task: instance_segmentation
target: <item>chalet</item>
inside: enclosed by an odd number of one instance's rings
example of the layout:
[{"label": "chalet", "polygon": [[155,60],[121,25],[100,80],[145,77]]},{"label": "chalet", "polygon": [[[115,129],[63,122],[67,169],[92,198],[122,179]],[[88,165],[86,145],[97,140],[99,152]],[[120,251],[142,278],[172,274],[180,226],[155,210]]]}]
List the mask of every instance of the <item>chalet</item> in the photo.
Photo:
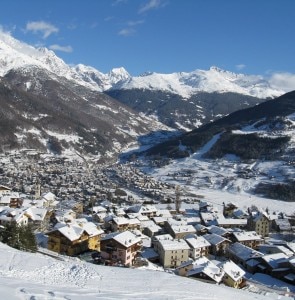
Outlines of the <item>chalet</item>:
[{"label": "chalet", "polygon": [[147,217],[151,218],[157,215],[157,208],[153,205],[133,205],[135,206],[130,206],[127,210],[127,212],[139,213],[140,214]]},{"label": "chalet", "polygon": [[218,264],[218,268],[219,267],[224,271],[224,275],[222,279],[223,282],[228,286],[235,288],[241,288],[245,286],[245,281],[244,277],[246,273],[245,271],[232,261],[228,259],[228,261]]},{"label": "chalet", "polygon": [[294,256],[294,251],[290,250],[291,249],[286,246],[288,245],[277,245],[267,244],[264,244],[260,245],[258,250],[263,253],[266,254],[271,254],[282,253],[290,257]]},{"label": "chalet", "polygon": [[241,209],[237,209],[233,211],[233,218],[238,219],[247,219],[249,216],[248,212]]},{"label": "chalet", "polygon": [[157,217],[162,217],[166,219],[168,218],[172,218],[172,213],[171,215],[170,210],[166,209],[159,209],[156,214]]},{"label": "chalet", "polygon": [[263,242],[263,239],[254,231],[233,231],[232,234],[232,238],[233,242],[238,242],[253,249],[258,249],[259,245]]},{"label": "chalet", "polygon": [[140,230],[141,225],[140,221],[136,218],[131,218],[133,219],[129,219],[128,231],[129,230]]},{"label": "chalet", "polygon": [[122,232],[128,230],[129,226],[129,219],[128,219],[124,217],[113,217],[111,221],[111,230],[114,232]]},{"label": "chalet", "polygon": [[272,276],[280,279],[291,272],[291,266],[289,262],[289,257],[282,253],[278,253],[274,254],[270,254],[262,256],[262,261],[260,265],[258,265],[258,268],[260,268],[260,272],[266,273]]},{"label": "chalet", "polygon": [[246,228],[247,226],[247,219],[229,218],[225,218],[222,216],[218,215],[215,222],[217,226],[225,228]]},{"label": "chalet", "polygon": [[230,230],[217,226],[213,225],[208,227],[208,232],[212,234],[213,233],[219,235],[223,237],[228,238],[231,236],[232,230]]},{"label": "chalet", "polygon": [[186,241],[190,248],[189,255],[190,258],[195,259],[200,258],[198,257],[207,256],[208,258],[209,252],[209,248],[210,250],[211,245],[203,236],[191,235],[193,236],[185,237],[185,241]]},{"label": "chalet", "polygon": [[50,220],[54,225],[57,223],[61,223],[66,222],[64,223],[72,222],[76,219],[77,215],[76,214],[73,210],[69,209],[64,209],[66,210],[54,210],[54,211],[51,215]]},{"label": "chalet", "polygon": [[0,195],[0,206],[8,206],[12,208],[20,208],[22,205],[23,200],[20,197],[19,193],[15,192],[11,192],[11,193],[6,194],[1,197]]},{"label": "chalet", "polygon": [[28,218],[28,223],[32,225],[33,230],[39,231],[43,231],[43,232],[48,229],[49,224],[50,220],[50,212],[45,208],[31,207],[25,210],[25,214]]},{"label": "chalet", "polygon": [[107,264],[115,265],[117,264],[127,266],[132,266],[141,249],[141,243],[142,243],[141,239],[129,231],[122,232],[116,232],[108,234],[101,239],[101,255],[105,260]]},{"label": "chalet", "polygon": [[279,232],[284,233],[292,232],[292,227],[290,223],[289,219],[285,218],[279,218],[281,219],[276,219],[272,220],[272,227],[275,231]]},{"label": "chalet", "polygon": [[8,187],[3,185],[0,185],[0,197],[4,196],[5,195],[10,194],[11,190],[12,189]]},{"label": "chalet", "polygon": [[226,253],[229,246],[231,242],[230,240],[223,237],[219,235],[212,233],[214,234],[206,234],[203,236],[211,245],[210,249],[210,253],[217,256],[224,256]]},{"label": "chalet", "polygon": [[197,235],[203,235],[208,233],[209,232],[209,228],[201,224],[198,224],[194,226],[196,230]]},{"label": "chalet", "polygon": [[212,283],[217,283],[217,284],[221,283],[224,275],[224,271],[220,268],[217,266],[206,257],[200,257],[193,263],[192,268],[188,271],[187,272],[186,276],[196,278],[202,281]]},{"label": "chalet", "polygon": [[29,221],[28,222],[28,217],[27,217],[22,209],[15,209],[8,207],[1,207],[0,212],[0,225],[4,225],[8,223],[15,222],[19,225],[27,225]]},{"label": "chalet", "polygon": [[161,227],[154,223],[149,223],[151,224],[147,226],[143,229],[143,233],[147,235],[148,237],[152,237],[156,235],[162,234],[163,232],[163,231],[162,227]]},{"label": "chalet", "polygon": [[227,250],[226,256],[232,260],[236,263],[241,265],[248,271],[252,273],[254,273],[258,270],[258,266],[261,262],[261,259],[264,254],[240,243],[236,242],[236,243],[231,244]]},{"label": "chalet", "polygon": [[167,221],[167,218],[162,217],[158,216],[157,217],[153,217],[152,219],[154,222],[156,224],[162,227],[164,226],[166,221]]},{"label": "chalet", "polygon": [[217,214],[213,212],[209,212],[205,211],[207,212],[200,212],[200,216],[202,224],[202,225],[206,226],[217,225]]},{"label": "chalet", "polygon": [[64,254],[71,256],[77,255],[88,250],[95,250],[99,251],[100,247],[100,238],[103,231],[95,226],[97,225],[90,222],[83,221],[78,223],[57,223],[52,231],[48,233],[48,249],[59,253]]},{"label": "chalet", "polygon": [[48,193],[44,193],[41,197],[41,198],[44,202],[44,207],[52,208],[56,207],[59,202],[57,201],[56,197],[53,193],[49,192]]}]

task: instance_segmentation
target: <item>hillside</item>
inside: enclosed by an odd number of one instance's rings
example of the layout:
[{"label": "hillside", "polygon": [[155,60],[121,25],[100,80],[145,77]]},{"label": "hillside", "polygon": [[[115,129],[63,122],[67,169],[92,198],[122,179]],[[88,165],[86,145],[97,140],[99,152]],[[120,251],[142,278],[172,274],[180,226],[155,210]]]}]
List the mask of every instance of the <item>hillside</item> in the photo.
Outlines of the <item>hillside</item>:
[{"label": "hillside", "polygon": [[104,160],[114,157],[125,147],[137,142],[138,136],[159,130],[168,129],[160,123],[140,115],[106,95],[94,91],[55,75],[44,69],[37,67],[29,66],[10,71],[0,79],[0,89],[1,119],[0,123],[1,129],[0,138],[3,150],[22,148],[31,148],[40,150],[45,152],[49,151],[57,154],[62,153],[76,153],[93,155],[97,158]]},{"label": "hillside", "polygon": [[[200,127],[177,138],[158,145],[152,148],[148,151],[148,155],[166,155],[171,158],[184,157],[196,151],[212,138],[216,134],[223,132],[232,132],[232,130],[240,130],[248,126],[252,126],[257,129],[256,131],[272,134],[274,130],[278,129],[278,130],[292,126],[292,122],[285,120],[284,122],[284,117],[295,113],[295,92],[290,92],[278,98],[263,103],[254,107],[237,111],[225,117]],[[230,154],[236,154],[234,151]],[[247,138],[246,134],[243,138]],[[179,147],[180,143],[182,147]]]},{"label": "hillside", "polygon": [[171,174],[167,177],[160,175],[161,180],[169,181],[180,176],[176,174],[188,174],[180,177],[180,181],[176,180],[179,184],[192,185],[199,188],[210,188],[220,190],[225,190],[236,193],[243,193],[259,195],[270,198],[288,201],[295,201],[294,177],[294,157],[295,141],[294,137],[295,127],[295,92],[290,92],[278,98],[263,103],[254,107],[239,111],[196,129],[179,137],[157,145],[144,152],[146,158],[150,158],[160,166],[167,165],[155,171],[155,174]]},{"label": "hillside", "polygon": [[215,92],[201,92],[191,95],[187,98],[183,98],[181,95],[167,91],[143,89],[135,89],[130,89],[110,90],[105,93],[138,112],[144,113],[146,115],[155,118],[167,126],[184,131],[189,131],[227,115],[238,110],[254,106],[265,101],[264,99],[236,93],[228,92],[221,93]]},{"label": "hillside", "polygon": [[0,291],[2,299],[53,299],[51,300],[65,299],[130,299],[229,299],[237,297],[241,300],[253,299],[254,296],[256,300],[270,299],[265,296],[222,286],[213,285],[173,275],[165,272],[140,269],[128,269],[116,267],[110,267],[94,265],[70,258],[67,258],[63,261],[39,254],[33,254],[18,251],[0,243]]}]

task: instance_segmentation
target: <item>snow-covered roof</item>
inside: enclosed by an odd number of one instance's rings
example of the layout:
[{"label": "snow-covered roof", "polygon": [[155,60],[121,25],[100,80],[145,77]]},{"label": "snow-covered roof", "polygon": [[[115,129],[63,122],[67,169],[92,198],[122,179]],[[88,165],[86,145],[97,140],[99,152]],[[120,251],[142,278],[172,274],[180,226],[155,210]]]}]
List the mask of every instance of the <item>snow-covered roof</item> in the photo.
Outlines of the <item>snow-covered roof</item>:
[{"label": "snow-covered roof", "polygon": [[43,194],[42,197],[44,200],[49,201],[55,201],[56,196],[51,192],[50,192]]},{"label": "snow-covered roof", "polygon": [[203,273],[205,274],[213,280],[218,283],[220,283],[221,282],[224,275],[224,271],[220,268],[217,266],[206,257],[201,257],[194,261],[193,267],[192,269],[188,271],[187,276],[192,276],[196,274]]},{"label": "snow-covered roof", "polygon": [[33,207],[29,207],[25,212],[28,216],[28,217],[34,221],[43,221],[47,213],[47,209],[43,208]]},{"label": "snow-covered roof", "polygon": [[183,233],[195,233],[196,231],[196,229],[191,225],[179,225],[181,226],[176,225],[172,225],[171,227],[171,231],[172,230],[174,234]]},{"label": "snow-covered roof", "polygon": [[84,231],[85,230],[81,227],[76,225],[64,224],[63,225],[63,226],[58,227],[57,230],[69,240],[72,241],[78,240],[81,236]]},{"label": "snow-covered roof", "polygon": [[223,269],[225,273],[229,276],[235,281],[237,281],[243,277],[246,273],[243,269],[242,269],[236,264],[230,260],[225,262],[224,262],[219,265]]},{"label": "snow-covered roof", "polygon": [[155,213],[157,212],[157,208],[153,205],[133,205],[135,206],[131,206],[127,209],[135,213],[147,214],[145,213]]},{"label": "snow-covered roof", "polygon": [[94,206],[92,209],[94,213],[105,212],[108,210],[104,207],[102,206]]},{"label": "snow-covered roof", "polygon": [[229,240],[219,235],[213,233],[211,234],[205,234],[203,237],[212,245],[217,245],[223,242],[228,241],[229,241]]},{"label": "snow-covered roof", "polygon": [[170,210],[166,209],[159,209],[157,212],[157,216],[167,218],[172,217]]},{"label": "snow-covered roof", "polygon": [[125,247],[129,247],[137,243],[141,242],[141,239],[132,233],[133,232],[128,231],[124,231],[124,232],[116,234],[113,238],[116,241]]},{"label": "snow-covered roof", "polygon": [[115,217],[114,219],[113,217],[113,222],[117,224],[118,225],[125,225],[129,224],[130,220],[124,217]]},{"label": "snow-covered roof", "polygon": [[186,242],[193,248],[196,249],[204,247],[209,247],[211,244],[202,236],[199,236],[195,237],[185,238]]},{"label": "snow-covered roof", "polygon": [[276,253],[274,254],[264,255],[262,258],[266,263],[274,269],[280,267],[280,265],[278,264],[288,262],[288,256],[282,253]]},{"label": "snow-covered roof", "polygon": [[161,247],[165,250],[171,251],[169,250],[188,250],[190,249],[189,245],[184,241],[186,240],[180,239],[171,240],[169,239],[163,239],[158,242],[163,246]]},{"label": "snow-covered roof", "polygon": [[238,242],[235,243],[230,245],[228,251],[232,253],[241,259],[245,261],[255,258],[259,258],[263,256],[264,254],[251,248],[244,245]]},{"label": "snow-covered roof", "polygon": [[158,241],[167,240],[173,240],[173,237],[169,234],[165,234],[161,235],[158,235],[153,237],[154,240],[160,242]]},{"label": "snow-covered roof", "polygon": [[262,239],[263,238],[254,231],[235,231],[232,233],[235,238],[240,242],[245,241],[261,241]]},{"label": "snow-covered roof", "polygon": [[210,233],[213,233],[218,235],[223,236],[231,231],[232,230],[228,230],[224,228],[217,226],[213,225],[209,227],[208,228]]},{"label": "snow-covered roof", "polygon": [[230,218],[218,217],[220,218],[216,218],[216,223],[220,226],[230,225],[232,226],[234,225],[239,226],[243,226],[247,225],[247,219],[238,219]]},{"label": "snow-covered roof", "polygon": [[91,222],[86,222],[88,223],[82,223],[82,227],[87,233],[90,237],[99,235],[104,233],[104,231],[100,228],[98,228],[95,224]]}]

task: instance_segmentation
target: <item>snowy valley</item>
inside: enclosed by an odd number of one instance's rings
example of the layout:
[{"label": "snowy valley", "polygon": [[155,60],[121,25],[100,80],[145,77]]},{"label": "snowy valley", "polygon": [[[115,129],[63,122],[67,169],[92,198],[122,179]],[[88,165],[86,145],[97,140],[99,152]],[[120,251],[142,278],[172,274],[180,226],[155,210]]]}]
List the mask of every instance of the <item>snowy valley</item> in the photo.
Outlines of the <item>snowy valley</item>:
[{"label": "snowy valley", "polygon": [[295,95],[272,86],[271,82],[262,76],[238,74],[212,67],[208,70],[163,74],[149,72],[139,76],[132,76],[123,68],[116,68],[105,74],[87,65],[69,66],[48,49],[31,47],[0,30],[0,240],[23,250],[23,245],[7,234],[9,225],[15,222],[20,226],[30,226],[37,238],[37,254],[16,250],[0,242],[0,293],[4,299],[208,299],[294,299],[295,265],[295,181]]}]

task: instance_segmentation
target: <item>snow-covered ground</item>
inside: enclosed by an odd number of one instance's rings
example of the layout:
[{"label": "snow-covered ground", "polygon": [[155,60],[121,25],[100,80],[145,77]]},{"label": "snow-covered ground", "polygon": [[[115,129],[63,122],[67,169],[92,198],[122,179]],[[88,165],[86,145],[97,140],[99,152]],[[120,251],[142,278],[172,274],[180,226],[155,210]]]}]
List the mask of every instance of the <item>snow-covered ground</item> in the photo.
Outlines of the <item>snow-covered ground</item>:
[{"label": "snow-covered ground", "polygon": [[57,260],[51,257],[45,256],[41,254],[33,254],[18,251],[0,243],[0,291],[1,299],[6,300],[26,299],[27,300],[43,300],[47,299],[58,300],[65,299],[69,300],[94,299],[190,299],[214,300],[221,299],[225,300],[238,298],[239,300],[258,299],[256,300],[271,299],[285,299],[280,296],[272,293],[258,294],[246,291],[237,290],[227,287],[204,283],[191,279],[181,277],[165,272],[142,269],[132,269],[113,267],[100,266],[88,263],[72,258],[68,258],[64,261]]},{"label": "snow-covered ground", "polygon": [[[202,196],[205,201],[220,205],[231,202],[240,208],[247,208],[253,205],[265,210],[267,208],[271,211],[287,212],[288,213],[295,212],[295,202],[285,202],[258,196],[252,193],[252,189],[261,181],[271,181],[273,176],[279,177],[281,173],[282,162],[275,162],[270,164],[266,162],[257,163],[255,167],[258,170],[257,175],[250,178],[241,178],[237,176],[238,169],[241,170],[248,168],[249,165],[236,164],[234,161],[229,161],[221,160],[214,163],[204,160],[195,159],[192,157],[171,164],[159,169],[145,169],[146,172],[158,180],[181,186],[183,191],[182,195],[193,194]],[[286,171],[288,176],[292,176],[291,172]]]},{"label": "snow-covered ground", "polygon": [[[217,134],[200,149],[189,157],[181,159],[174,160],[169,164],[160,168],[143,167],[143,171],[158,180],[178,185],[182,188],[182,195],[193,194],[204,196],[205,201],[214,203],[220,205],[224,203],[232,202],[240,208],[247,208],[254,205],[262,209],[268,208],[271,211],[277,211],[290,213],[295,212],[295,202],[284,202],[255,195],[254,190],[259,183],[275,184],[289,182],[293,181],[295,174],[295,168],[293,164],[286,161],[268,161],[257,160],[247,163],[243,162],[237,157],[233,155],[228,155],[221,159],[212,160],[203,158],[203,154],[209,151],[219,139],[221,134]],[[253,127],[249,126],[244,128],[241,132],[246,133],[253,132]],[[295,146],[294,139],[292,137],[288,147],[291,151]],[[293,128],[283,131],[293,137],[295,132]],[[290,121],[293,115],[289,116]]]}]

